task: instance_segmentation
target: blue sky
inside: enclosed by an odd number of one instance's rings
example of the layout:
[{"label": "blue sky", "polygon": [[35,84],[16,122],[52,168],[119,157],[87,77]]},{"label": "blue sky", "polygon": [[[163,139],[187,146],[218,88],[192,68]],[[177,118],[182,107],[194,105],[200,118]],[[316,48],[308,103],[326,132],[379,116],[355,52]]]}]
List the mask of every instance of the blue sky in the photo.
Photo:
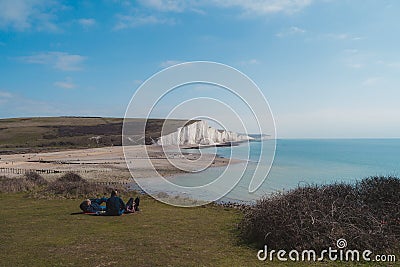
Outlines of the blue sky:
[{"label": "blue sky", "polygon": [[102,0],[96,1],[0,0],[0,118],[17,117],[75,115],[122,117],[133,94],[140,84],[152,75],[164,68],[179,62],[199,60],[215,61],[230,65],[243,72],[256,82],[268,100],[276,121],[278,137],[286,138],[307,137],[400,137],[400,16],[400,2],[380,0],[290,0],[240,1],[206,0],[202,1],[160,0],[126,1]]}]

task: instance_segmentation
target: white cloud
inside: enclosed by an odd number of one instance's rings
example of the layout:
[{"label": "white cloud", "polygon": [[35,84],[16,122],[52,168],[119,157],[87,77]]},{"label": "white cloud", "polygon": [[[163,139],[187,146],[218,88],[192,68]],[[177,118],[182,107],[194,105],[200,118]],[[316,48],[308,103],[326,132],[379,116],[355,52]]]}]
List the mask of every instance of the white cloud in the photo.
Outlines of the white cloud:
[{"label": "white cloud", "polygon": [[259,0],[249,0],[245,1],[241,0],[229,0],[231,1],[223,0],[210,0],[210,2],[218,6],[225,7],[236,7],[240,8],[244,10],[246,14],[260,14],[258,15],[277,13],[293,13],[299,11],[312,3],[312,0],[263,0],[265,1]]},{"label": "white cloud", "polygon": [[359,50],[357,49],[345,49],[344,52],[348,54],[355,54],[359,53]]},{"label": "white cloud", "polygon": [[7,29],[14,29],[18,31],[22,31],[33,28],[37,30],[48,30],[52,31],[59,30],[54,21],[56,17],[54,13],[62,6],[56,2],[48,0],[4,0],[0,2],[0,28]]},{"label": "white cloud", "polygon": [[362,85],[365,86],[373,86],[379,84],[380,81],[382,81],[382,77],[370,77],[368,78],[362,82]]},{"label": "white cloud", "polygon": [[[262,15],[276,13],[293,13],[301,10],[311,4],[314,0],[245,0],[247,1],[239,0],[205,0],[201,1],[189,0],[140,0],[139,3],[143,6],[164,12],[182,12],[186,10],[195,11],[193,12],[199,11],[199,8],[212,6],[222,8],[238,8],[248,15]],[[200,10],[202,14],[205,11]]]},{"label": "white cloud", "polygon": [[240,65],[256,65],[260,63],[260,61],[256,59],[248,59],[250,60],[245,60],[240,62]]},{"label": "white cloud", "polygon": [[351,68],[358,69],[363,68],[364,66],[363,64],[359,63],[348,63],[348,64],[347,66]]},{"label": "white cloud", "polygon": [[190,9],[191,11],[200,15],[206,15],[207,13],[207,12],[201,9],[197,8],[194,8],[194,7]]},{"label": "white cloud", "polygon": [[351,34],[343,33],[338,34],[336,33],[329,33],[324,36],[330,39],[341,40],[347,40],[356,41],[364,39],[363,37],[357,36]]},{"label": "white cloud", "polygon": [[72,89],[76,87],[76,85],[72,82],[71,78],[68,77],[64,80],[66,81],[58,81],[54,83],[55,86],[65,89]]},{"label": "white cloud", "polygon": [[0,91],[0,104],[4,105],[4,104],[8,102],[13,98],[13,94],[9,92],[5,91]]},{"label": "white cloud", "polygon": [[349,39],[349,35],[347,34],[329,34],[326,36],[333,38],[333,39],[337,39],[342,40]]},{"label": "white cloud", "polygon": [[[347,67],[354,68],[354,69],[365,68],[369,67],[378,68],[381,70],[396,70],[400,69],[400,61],[392,60],[388,61],[384,60],[377,60],[374,54],[369,53],[364,51],[360,51],[356,49],[346,49],[342,52],[344,52],[344,56],[343,60]],[[362,84],[366,85],[370,85],[372,80],[368,82],[367,80]]]},{"label": "white cloud", "polygon": [[377,61],[377,63],[378,65],[387,67],[396,69],[400,68],[400,62],[389,62],[381,60]]},{"label": "white cloud", "polygon": [[20,57],[19,59],[27,63],[36,64],[50,65],[54,68],[65,71],[77,71],[82,69],[81,65],[86,59],[86,57],[79,55],[70,54],[63,52],[47,52],[45,53],[40,53],[35,55],[29,56]]},{"label": "white cloud", "polygon": [[386,65],[389,67],[396,68],[400,68],[400,62],[391,62]]},{"label": "white cloud", "polygon": [[92,18],[82,18],[78,20],[78,23],[83,27],[86,29],[90,27],[95,25],[96,24],[96,20]]},{"label": "white cloud", "polygon": [[1,107],[6,104],[13,98],[13,94],[10,93],[5,91],[0,91],[0,109],[1,111]]},{"label": "white cloud", "polygon": [[303,34],[307,31],[303,29],[298,27],[292,26],[292,27],[276,34],[276,36],[281,38],[284,37],[293,35],[302,34]]},{"label": "white cloud", "polygon": [[[160,17],[160,13],[155,13],[151,11],[165,12],[165,13],[172,12],[178,13],[188,11],[203,15],[207,13],[203,9],[210,8],[235,9],[239,9],[240,14],[246,16],[263,15],[277,13],[283,13],[290,14],[299,11],[311,4],[315,0],[249,0],[245,1],[241,0],[204,0],[200,1],[196,0],[138,0],[138,3],[141,5],[142,9],[133,6],[131,2],[124,1],[120,3],[128,10],[128,14],[116,14],[117,22],[113,30],[119,30],[138,27],[143,25],[156,24],[162,24],[173,25],[177,23],[174,19],[163,16]],[[150,14],[141,14],[144,8],[151,9]],[[302,29],[294,27],[290,30],[299,33],[303,31]]]},{"label": "white cloud", "polygon": [[4,91],[0,91],[0,98],[3,99],[7,99],[13,97],[13,94],[9,93],[11,92]]},{"label": "white cloud", "polygon": [[341,54],[342,60],[347,67],[354,69],[360,69],[368,66],[372,63],[370,63],[371,59],[371,55],[367,52],[358,50],[359,49],[352,48],[348,49],[344,49],[342,55]]},{"label": "white cloud", "polygon": [[160,67],[165,68],[178,64],[183,62],[184,61],[172,60],[168,60],[161,62],[159,65]]},{"label": "white cloud", "polygon": [[121,14],[117,15],[117,22],[115,26],[114,25],[114,30],[120,30],[130,28],[134,28],[139,26],[153,24],[153,25],[160,24],[167,24],[171,25],[175,24],[175,20],[170,18],[160,18],[154,15],[145,16],[131,15],[119,15]]},{"label": "white cloud", "polygon": [[187,6],[192,1],[174,0],[139,0],[138,2],[142,5],[148,7],[159,10],[160,11],[164,11],[182,12]]}]

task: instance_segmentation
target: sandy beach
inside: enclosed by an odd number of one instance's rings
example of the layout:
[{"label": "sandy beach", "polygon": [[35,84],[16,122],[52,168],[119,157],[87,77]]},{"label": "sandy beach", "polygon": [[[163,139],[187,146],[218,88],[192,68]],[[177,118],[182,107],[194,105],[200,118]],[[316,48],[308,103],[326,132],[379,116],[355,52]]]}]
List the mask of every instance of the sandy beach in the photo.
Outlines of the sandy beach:
[{"label": "sandy beach", "polygon": [[[158,146],[130,146],[125,149],[129,151],[129,161],[134,167],[131,175],[127,167],[122,146],[115,146],[111,147],[71,150],[55,152],[0,155],[0,175],[5,175],[11,177],[16,177],[20,176],[25,172],[31,170],[40,172],[46,179],[51,180],[55,179],[69,171],[79,173],[84,179],[100,182],[131,182],[132,176],[142,178],[152,177],[155,174],[153,168],[148,164],[149,160],[154,167],[161,175],[166,176],[193,171],[206,167],[223,166],[235,161],[230,159],[222,158],[209,154],[200,156],[200,154],[194,153],[182,153],[171,151],[163,151],[162,147]],[[184,166],[183,171],[175,166]]]}]

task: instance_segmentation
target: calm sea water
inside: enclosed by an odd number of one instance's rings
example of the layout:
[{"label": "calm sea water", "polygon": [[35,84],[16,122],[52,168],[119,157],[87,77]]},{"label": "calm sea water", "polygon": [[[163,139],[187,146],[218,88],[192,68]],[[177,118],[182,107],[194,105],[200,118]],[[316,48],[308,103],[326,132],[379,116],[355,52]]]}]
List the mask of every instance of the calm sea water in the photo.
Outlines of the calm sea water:
[{"label": "calm sea water", "polygon": [[[219,147],[216,154],[229,158],[231,154],[240,159],[249,159],[246,172],[235,188],[221,200],[226,201],[253,201],[266,194],[278,191],[288,190],[304,184],[324,184],[338,181],[353,182],[362,178],[377,175],[400,175],[400,139],[310,139],[292,140],[277,140],[275,159],[267,177],[258,190],[253,193],[248,192],[249,183],[253,172],[257,165],[257,161],[262,147],[263,153],[270,153],[273,146],[273,141],[253,142],[242,144],[236,147]],[[213,180],[224,172],[224,168],[210,168],[200,173],[180,175],[169,179],[173,183],[185,186],[197,186]],[[234,166],[240,172],[243,167],[241,163]],[[261,170],[267,171],[268,167],[260,163]],[[203,149],[202,152],[216,152],[212,149]],[[154,186],[154,190],[163,191],[162,187],[158,189]],[[194,198],[201,198],[201,196],[188,196]],[[172,194],[175,192],[166,192]]]}]

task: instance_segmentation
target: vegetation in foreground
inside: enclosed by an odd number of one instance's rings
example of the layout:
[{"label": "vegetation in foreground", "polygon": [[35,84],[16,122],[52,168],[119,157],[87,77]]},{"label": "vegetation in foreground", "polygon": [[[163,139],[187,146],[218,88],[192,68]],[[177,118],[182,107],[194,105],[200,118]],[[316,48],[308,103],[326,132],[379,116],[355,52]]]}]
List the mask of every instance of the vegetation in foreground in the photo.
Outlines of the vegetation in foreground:
[{"label": "vegetation in foreground", "polygon": [[[73,173],[66,174],[53,182],[48,182],[36,173],[28,173],[25,177],[14,179],[0,176],[0,197],[3,207],[0,211],[1,222],[0,249],[0,266],[200,266],[254,266],[259,264],[254,250],[237,244],[235,229],[241,217],[240,211],[216,206],[211,206],[187,209],[168,206],[142,194],[141,199],[141,212],[117,217],[72,214],[80,211],[78,206],[84,197],[109,195],[111,188],[90,183]],[[124,200],[136,193],[124,191],[123,196]]]},{"label": "vegetation in foreground", "polygon": [[382,252],[391,253],[399,251],[400,231],[400,179],[392,177],[370,177],[352,185],[341,183],[329,185],[300,187],[288,192],[261,199],[255,206],[248,210],[240,224],[240,236],[245,242],[261,248],[266,245],[271,249],[284,249],[288,251],[295,249],[299,251],[310,249],[321,251],[330,247],[336,248],[336,240],[343,238],[347,241],[347,249],[370,250],[376,253]]},{"label": "vegetation in foreground", "polygon": [[[338,266],[349,265],[349,263],[331,262],[319,262],[315,263],[303,262],[262,262],[257,259],[257,250],[244,244],[239,240],[237,226],[243,216],[241,210],[214,205],[194,208],[179,208],[163,204],[145,195],[141,196],[141,212],[118,217],[78,215],[71,214],[79,211],[79,204],[85,196],[104,195],[103,191],[110,188],[98,188],[72,173],[64,176],[50,184],[39,175],[31,173],[19,179],[0,178],[0,200],[2,204],[0,211],[1,222],[0,249],[0,266],[310,266]],[[124,192],[123,198],[126,199],[136,193],[132,192]]]},{"label": "vegetation in foreground", "polygon": [[238,210],[224,208],[213,206],[194,208],[179,208],[166,205],[145,196],[141,197],[141,212],[117,217],[80,215],[70,215],[74,212],[78,212],[81,199],[39,199],[26,197],[25,193],[14,193],[10,194],[0,193],[0,199],[3,207],[0,211],[0,215],[2,219],[0,242],[0,266],[250,266],[265,265],[258,262],[255,251],[245,246],[237,245],[234,231],[241,215]]},{"label": "vegetation in foreground", "polygon": [[49,182],[40,175],[35,172],[30,172],[19,178],[9,178],[4,176],[0,176],[0,193],[7,193],[26,192],[30,197],[51,199],[56,198],[78,198],[80,199],[94,197],[101,197],[109,194],[113,188],[123,192],[127,191],[122,186],[112,187],[106,185],[102,185],[90,182],[84,179],[79,175],[71,172],[64,175],[52,182]]}]

